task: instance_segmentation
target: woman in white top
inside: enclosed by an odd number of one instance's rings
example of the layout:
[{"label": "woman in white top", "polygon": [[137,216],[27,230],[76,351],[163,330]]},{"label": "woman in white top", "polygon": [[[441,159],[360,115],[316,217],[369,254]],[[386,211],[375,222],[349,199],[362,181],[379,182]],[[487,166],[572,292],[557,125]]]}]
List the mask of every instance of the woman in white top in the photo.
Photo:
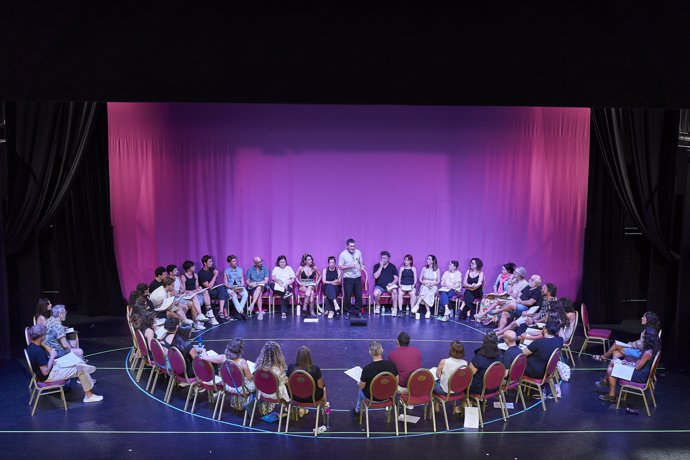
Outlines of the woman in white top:
[{"label": "woman in white top", "polygon": [[276,265],[272,271],[272,279],[274,283],[272,287],[274,294],[282,298],[281,305],[281,318],[286,318],[289,298],[292,294],[292,290],[295,279],[295,272],[287,263],[286,256],[282,255],[277,258]]},{"label": "woman in white top", "polygon": [[[440,305],[444,312],[441,321],[448,321],[451,312],[448,307],[449,301],[451,298],[457,295],[459,296],[459,292],[462,286],[462,273],[458,270],[459,262],[456,260],[452,260],[448,266],[448,270],[443,275],[441,279],[440,298]],[[440,311],[439,312],[439,316],[441,316]]]},{"label": "woman in white top", "polygon": [[[450,379],[457,369],[461,367],[467,367],[467,363],[464,359],[464,345],[458,340],[451,341],[449,352],[449,358],[441,359],[437,367],[436,374],[437,379],[435,383],[434,390],[435,393],[445,395],[448,393]],[[458,413],[462,407],[456,406],[454,409],[454,413]]]},{"label": "woman in white top", "polygon": [[426,306],[426,311],[425,318],[430,318],[430,313],[435,301],[435,296],[438,290],[438,286],[440,279],[440,272],[438,268],[437,258],[433,255],[429,255],[427,258],[427,265],[421,270],[420,277],[420,283],[421,285],[418,298],[416,304],[412,307],[411,312],[415,313],[415,317],[418,321],[420,317],[419,309],[422,303]]}]

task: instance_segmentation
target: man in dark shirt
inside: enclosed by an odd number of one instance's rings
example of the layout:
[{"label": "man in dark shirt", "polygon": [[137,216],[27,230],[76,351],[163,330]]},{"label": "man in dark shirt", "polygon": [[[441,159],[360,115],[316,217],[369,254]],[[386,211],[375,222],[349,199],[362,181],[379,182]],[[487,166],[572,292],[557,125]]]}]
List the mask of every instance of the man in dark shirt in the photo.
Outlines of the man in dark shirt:
[{"label": "man in dark shirt", "polygon": [[498,326],[498,330],[505,328],[508,322],[521,316],[523,312],[534,306],[540,305],[542,301],[542,295],[541,288],[542,280],[540,276],[535,274],[531,276],[526,287],[522,290],[520,295],[516,301],[508,303],[501,313],[501,317]]},{"label": "man in dark shirt", "polygon": [[166,275],[166,271],[165,267],[160,266],[156,268],[154,273],[155,277],[151,282],[148,287],[148,292],[153,293],[158,287],[162,286],[162,282]]},{"label": "man in dark shirt", "polygon": [[383,372],[389,372],[396,376],[397,380],[398,371],[394,363],[388,360],[382,360],[383,348],[380,342],[376,341],[371,341],[369,347],[369,353],[372,358],[372,362],[364,367],[358,385],[360,389],[356,405],[352,411],[352,415],[359,416],[360,408],[362,399],[371,399],[370,390],[370,386],[374,378],[379,374]]},{"label": "man in dark shirt", "polygon": [[523,354],[527,357],[527,366],[524,374],[533,378],[543,378],[549,359],[554,351],[561,348],[563,344],[563,339],[557,335],[559,330],[559,324],[550,317],[547,321],[544,332],[544,338],[532,341],[527,348],[523,350]]},{"label": "man in dark shirt", "polygon": [[398,289],[397,285],[398,279],[398,271],[394,264],[390,263],[390,254],[387,250],[380,253],[380,262],[373,266],[373,274],[375,281],[375,286],[373,292],[375,307],[375,314],[380,313],[380,305],[379,300],[381,295],[386,292],[389,292],[391,296],[392,312],[393,316],[397,316],[397,311]]},{"label": "man in dark shirt", "polygon": [[522,354],[522,349],[516,344],[517,337],[515,331],[509,330],[505,332],[503,337],[506,345],[508,346],[507,350],[504,353],[502,361],[506,369],[506,376],[508,375],[511,366],[513,362],[518,355]]},{"label": "man in dark shirt", "polygon": [[422,355],[420,350],[416,347],[410,345],[410,337],[406,332],[401,332],[397,339],[397,348],[389,353],[389,359],[396,367],[399,373],[398,380],[399,386],[398,388],[401,393],[407,393],[407,381],[412,372],[422,367]]},{"label": "man in dark shirt", "polygon": [[[211,304],[211,299],[217,299],[219,302],[219,311],[224,312],[225,301],[229,298],[225,287],[221,286],[214,289],[209,289],[203,292],[205,316],[210,319],[212,325],[219,324],[215,318]],[[211,288],[217,284],[218,271],[214,266],[213,259],[208,255],[203,255],[202,260],[203,268],[198,272],[199,284],[204,288]]]}]

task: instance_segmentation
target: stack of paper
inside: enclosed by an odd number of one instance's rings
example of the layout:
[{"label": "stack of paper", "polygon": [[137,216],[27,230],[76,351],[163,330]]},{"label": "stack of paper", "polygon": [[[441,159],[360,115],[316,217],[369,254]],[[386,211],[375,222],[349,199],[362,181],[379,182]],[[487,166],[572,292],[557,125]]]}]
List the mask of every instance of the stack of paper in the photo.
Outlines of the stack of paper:
[{"label": "stack of paper", "polygon": [[357,366],[352,368],[345,371],[343,372],[347,375],[353,379],[357,382],[361,381],[362,368],[359,366]]}]

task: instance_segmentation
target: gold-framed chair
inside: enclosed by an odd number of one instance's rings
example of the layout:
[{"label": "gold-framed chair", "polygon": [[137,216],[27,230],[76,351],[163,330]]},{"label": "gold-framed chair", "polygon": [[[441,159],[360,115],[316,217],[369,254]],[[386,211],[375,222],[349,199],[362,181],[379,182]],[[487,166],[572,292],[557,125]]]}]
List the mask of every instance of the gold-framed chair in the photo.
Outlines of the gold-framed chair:
[{"label": "gold-framed chair", "polygon": [[589,322],[588,311],[584,302],[581,306],[581,316],[585,338],[585,339],[579,352],[580,357],[588,343],[601,343],[603,348],[604,353],[609,349],[609,341],[613,332],[608,329],[591,329]]},{"label": "gold-framed chair", "polygon": [[[36,379],[27,351],[24,348],[24,354],[31,376],[30,386],[34,386],[33,387],[29,402],[29,405],[33,404],[31,415],[34,415],[38,402],[41,396],[57,393],[59,392],[64,406],[64,410],[67,411],[67,406],[64,391],[64,386],[67,382],[64,380],[49,382],[41,382]],[[34,400],[34,395],[36,399]]]},{"label": "gold-framed chair", "polygon": [[626,400],[627,398],[627,394],[636,394],[642,396],[648,416],[651,416],[646,396],[646,392],[648,389],[655,409],[657,406],[654,393],[654,380],[661,354],[661,352],[658,352],[654,358],[650,372],[645,383],[640,383],[619,379],[620,388],[619,391],[616,408],[618,409],[620,406],[621,399]]},{"label": "gold-framed chair", "polygon": [[572,352],[571,347],[577,328],[579,320],[579,316],[578,312],[575,312],[575,318],[574,323],[570,337],[565,341],[561,349],[561,350],[566,357],[570,359],[573,368],[575,367],[574,358]]}]

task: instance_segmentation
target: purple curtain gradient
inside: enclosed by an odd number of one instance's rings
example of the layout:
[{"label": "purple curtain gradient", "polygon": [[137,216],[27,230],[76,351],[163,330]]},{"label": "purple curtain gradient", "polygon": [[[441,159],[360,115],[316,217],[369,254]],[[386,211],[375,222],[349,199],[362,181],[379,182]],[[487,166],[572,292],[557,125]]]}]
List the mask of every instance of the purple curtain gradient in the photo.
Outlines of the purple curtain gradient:
[{"label": "purple curtain gradient", "polygon": [[246,270],[254,255],[261,255],[270,271],[278,255],[284,254],[295,269],[303,253],[311,253],[321,269],[329,255],[337,256],[350,236],[356,240],[369,274],[381,250],[391,251],[393,262],[399,266],[405,253],[413,254],[416,266],[421,268],[428,254],[436,254],[443,272],[451,259],[457,259],[464,274],[472,257],[482,258],[488,286],[492,285],[503,263],[512,261],[558,286],[560,296],[575,296],[581,279],[583,244],[586,210],[589,140],[589,109],[555,108],[514,108],[145,103],[108,103],[111,206],[116,252],[123,292],[133,289],[137,282],[151,280],[155,266],[194,260],[199,270],[201,255],[210,254],[222,270],[227,255],[235,253]]}]

